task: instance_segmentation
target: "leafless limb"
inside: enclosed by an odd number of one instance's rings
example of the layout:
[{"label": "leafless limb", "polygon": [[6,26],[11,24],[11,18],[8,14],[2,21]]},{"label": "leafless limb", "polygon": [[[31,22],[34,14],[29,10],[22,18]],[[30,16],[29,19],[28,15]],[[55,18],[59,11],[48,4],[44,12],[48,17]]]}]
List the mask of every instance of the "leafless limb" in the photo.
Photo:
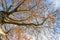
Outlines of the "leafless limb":
[{"label": "leafless limb", "polygon": [[16,7],[11,11],[10,10],[10,14],[9,15],[15,12],[19,7],[21,5],[26,1],[24,0],[21,4],[20,1],[18,3]]},{"label": "leafless limb", "polygon": [[4,11],[5,9],[4,5],[3,0],[1,0],[1,4]]},{"label": "leafless limb", "polygon": [[[26,11],[30,11],[37,5],[35,5],[31,8],[28,9],[30,10],[18,10],[15,12]],[[15,20],[9,17],[7,18],[14,21],[23,21],[27,19],[27,18],[23,20]],[[28,18],[32,16],[32,12],[31,14]]]},{"label": "leafless limb", "polygon": [[13,21],[8,22],[4,21],[4,25],[6,23],[11,24],[22,25],[26,25],[24,26],[29,25],[33,25],[37,26],[45,24],[43,23],[49,18],[45,18],[41,24],[37,24],[31,23],[23,23],[11,22]]},{"label": "leafless limb", "polygon": [[18,10],[14,12],[26,11],[30,11],[37,5],[34,5],[34,6],[30,8],[27,10]]},{"label": "leafless limb", "polygon": [[5,10],[7,11],[7,0],[4,0],[5,4],[4,2],[5,6]]},{"label": "leafless limb", "polygon": [[7,11],[9,11],[13,5],[11,4],[7,9]]},{"label": "leafless limb", "polygon": [[13,6],[14,2],[14,0],[12,0],[12,3],[7,9],[8,12]]}]

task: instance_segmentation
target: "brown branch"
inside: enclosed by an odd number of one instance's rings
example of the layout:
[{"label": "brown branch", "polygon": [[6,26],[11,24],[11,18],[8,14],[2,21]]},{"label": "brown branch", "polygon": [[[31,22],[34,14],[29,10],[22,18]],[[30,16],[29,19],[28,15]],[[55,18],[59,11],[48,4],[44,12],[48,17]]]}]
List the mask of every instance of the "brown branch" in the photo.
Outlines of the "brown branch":
[{"label": "brown branch", "polygon": [[17,5],[12,11],[11,10],[9,15],[15,12],[19,7],[21,5],[26,1],[24,0],[21,4],[19,1]]},{"label": "brown branch", "polygon": [[1,0],[1,4],[4,11],[5,9],[4,5],[3,0]]},{"label": "brown branch", "polygon": [[[49,18],[45,18],[43,22],[40,24],[36,23],[38,24],[30,23],[22,23],[12,22],[8,22],[4,21],[4,24],[12,24],[20,26],[33,26],[31,25],[36,26],[40,26],[44,24],[44,22]],[[11,30],[11,29],[7,32],[5,32],[5,34],[9,33]]]},{"label": "brown branch", "polygon": [[9,11],[13,5],[10,5],[7,9],[7,11]]},{"label": "brown branch", "polygon": [[7,0],[4,0],[5,4],[5,9],[7,12]]},{"label": "brown branch", "polygon": [[5,20],[11,21],[15,21],[20,22],[25,20],[27,19],[20,20],[16,20],[9,17],[8,16]]},{"label": "brown branch", "polygon": [[[32,16],[34,14],[30,13],[32,14],[27,18],[22,20],[15,20],[9,17],[6,17],[9,19],[15,21],[22,21],[26,20]],[[26,11],[30,11],[37,5],[34,6],[28,10],[18,10],[15,12]]]},{"label": "brown branch", "polygon": [[[15,9],[11,11],[10,14],[14,13],[15,12],[25,11],[29,11],[33,9],[36,5],[35,5],[27,10],[16,10],[20,7],[19,6],[23,4],[25,0],[21,3],[20,2],[16,8],[13,8]],[[11,6],[12,6],[12,5],[11,4]]]},{"label": "brown branch", "polygon": [[12,6],[13,8],[14,0],[12,0],[12,3],[7,9],[8,12],[11,8]]},{"label": "brown branch", "polygon": [[28,23],[23,23],[11,22],[13,21],[8,22],[4,21],[4,25],[6,23],[10,24],[21,25],[26,25],[24,26],[29,25],[33,25],[37,26],[45,24],[44,23],[47,19],[46,17],[43,22],[40,24]]},{"label": "brown branch", "polygon": [[6,24],[11,24],[20,25],[18,26],[22,25],[26,26],[27,25],[35,25],[36,26],[40,24],[28,23],[29,24],[23,23],[22,23],[10,22],[4,22],[4,24],[8,23]]},{"label": "brown branch", "polygon": [[15,12],[26,11],[30,11],[37,5],[34,5],[34,6],[30,8],[27,10],[16,10]]}]

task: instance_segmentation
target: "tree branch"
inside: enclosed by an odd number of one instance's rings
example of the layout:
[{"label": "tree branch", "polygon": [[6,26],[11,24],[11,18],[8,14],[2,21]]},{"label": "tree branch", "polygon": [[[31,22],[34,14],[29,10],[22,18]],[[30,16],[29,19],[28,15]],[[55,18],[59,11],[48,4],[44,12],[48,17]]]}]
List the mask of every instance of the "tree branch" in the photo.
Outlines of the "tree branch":
[{"label": "tree branch", "polygon": [[34,6],[30,8],[27,10],[16,10],[15,12],[25,11],[29,11],[33,9],[36,5],[34,5]]},{"label": "tree branch", "polygon": [[8,12],[11,8],[12,6],[13,8],[14,0],[12,0],[12,3],[7,9]]},{"label": "tree branch", "polygon": [[7,0],[4,0],[5,4],[5,9],[7,12]]},{"label": "tree branch", "polygon": [[4,5],[3,0],[1,0],[1,4],[4,11],[5,9]]},{"label": "tree branch", "polygon": [[24,0],[21,4],[19,1],[17,5],[12,11],[11,10],[9,15],[15,12],[19,7],[21,5],[26,1]]},{"label": "tree branch", "polygon": [[[28,10],[16,10],[15,12],[25,11],[29,11],[33,9],[36,5],[34,6]],[[9,17],[7,18],[14,21],[23,21],[27,19],[26,17],[26,19],[22,20],[15,20]],[[31,12],[31,14],[28,18],[30,18],[32,14]]]},{"label": "tree branch", "polygon": [[4,24],[8,23],[6,24],[11,24],[20,25],[18,26],[22,25],[26,26],[27,25],[31,25],[29,26],[33,25],[37,26],[41,25],[45,24],[44,23],[48,18],[45,18],[41,24],[37,24],[31,23],[23,23],[11,22],[13,21],[8,22],[4,21]]},{"label": "tree branch", "polygon": [[9,11],[13,5],[10,5],[7,9],[7,11]]}]

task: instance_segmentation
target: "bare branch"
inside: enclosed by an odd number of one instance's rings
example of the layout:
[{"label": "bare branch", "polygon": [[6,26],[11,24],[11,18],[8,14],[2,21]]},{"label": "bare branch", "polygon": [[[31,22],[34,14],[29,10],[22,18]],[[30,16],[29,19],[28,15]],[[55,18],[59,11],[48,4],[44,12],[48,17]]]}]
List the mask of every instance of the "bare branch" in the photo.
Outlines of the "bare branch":
[{"label": "bare branch", "polygon": [[1,0],[1,4],[4,11],[5,9],[3,0]]},{"label": "bare branch", "polygon": [[27,10],[16,10],[15,12],[26,11],[30,11],[37,5],[34,5],[34,6],[30,8]]},{"label": "bare branch", "polygon": [[10,5],[7,9],[7,11],[9,11],[13,5]]},{"label": "bare branch", "polygon": [[[14,21],[23,21],[31,17],[33,14],[31,12],[31,15],[27,18],[23,20],[15,20],[9,17],[7,18]],[[15,12],[25,11],[29,11],[33,9],[36,5],[31,8],[28,9],[30,10],[18,10]]]},{"label": "bare branch", "polygon": [[49,18],[45,18],[41,24],[37,23],[39,24],[29,23],[19,23],[11,21],[9,22],[4,21],[4,25],[5,23],[9,24],[11,24],[20,25],[18,26],[22,25],[27,26],[28,25],[32,26],[31,25],[37,26],[45,24],[43,23]]},{"label": "bare branch", "polygon": [[24,26],[31,25],[35,25],[36,26],[40,24],[35,24],[31,23],[27,24],[26,23],[22,23],[10,22],[3,22],[6,23],[10,24],[21,25],[26,25]]},{"label": "bare branch", "polygon": [[[29,11],[35,7],[37,5],[34,5],[34,6],[30,8],[27,10],[17,10],[19,6],[17,7],[12,11],[10,12],[12,13],[16,12],[25,11]],[[13,5],[10,5],[7,11],[9,11]],[[23,2],[19,5],[23,5],[21,4],[25,2]],[[13,11],[14,11],[15,12],[13,12]]]},{"label": "bare branch", "polygon": [[5,9],[7,12],[7,0],[4,0],[5,4]]},{"label": "bare branch", "polygon": [[20,1],[18,3],[16,7],[11,11],[10,10],[10,14],[14,13],[19,7],[21,5],[26,1],[24,0],[21,4]]},{"label": "bare branch", "polygon": [[12,3],[7,9],[8,12],[11,8],[12,6],[13,8],[14,0],[12,0]]}]

